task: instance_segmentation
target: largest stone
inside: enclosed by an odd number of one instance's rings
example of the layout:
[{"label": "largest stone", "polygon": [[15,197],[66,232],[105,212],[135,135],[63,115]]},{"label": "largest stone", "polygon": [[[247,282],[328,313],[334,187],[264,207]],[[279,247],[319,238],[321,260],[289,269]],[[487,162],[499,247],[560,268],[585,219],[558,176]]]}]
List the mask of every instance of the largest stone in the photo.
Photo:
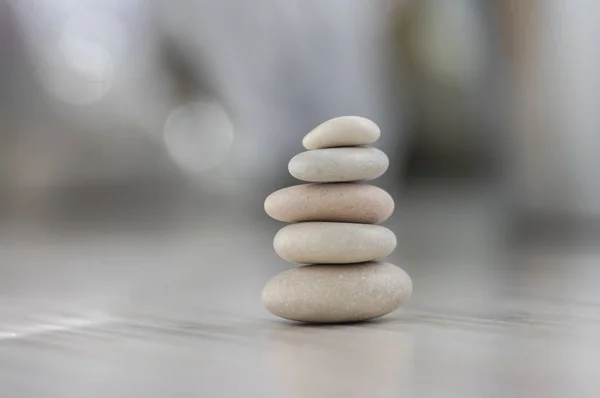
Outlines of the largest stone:
[{"label": "largest stone", "polygon": [[262,293],[262,303],[272,314],[289,320],[314,323],[334,323],[362,321],[380,317],[392,312],[408,300],[412,293],[412,282],[409,276],[401,269],[393,264],[376,262],[335,266],[311,265],[290,269],[275,276],[265,286]]},{"label": "largest stone", "polygon": [[386,220],[392,215],[394,208],[394,202],[392,198],[387,192],[380,188],[372,185],[348,183],[339,183],[335,184],[306,184],[289,187],[276,191],[267,197],[264,204],[265,211],[270,217],[283,222],[323,221],[363,223],[368,224],[377,224]]}]

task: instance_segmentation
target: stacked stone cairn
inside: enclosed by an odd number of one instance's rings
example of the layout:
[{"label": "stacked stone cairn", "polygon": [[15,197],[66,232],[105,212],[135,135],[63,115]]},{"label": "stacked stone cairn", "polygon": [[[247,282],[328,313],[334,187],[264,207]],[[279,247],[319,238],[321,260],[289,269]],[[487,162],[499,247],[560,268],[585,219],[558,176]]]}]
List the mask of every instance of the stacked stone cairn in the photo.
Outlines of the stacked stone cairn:
[{"label": "stacked stone cairn", "polygon": [[408,300],[412,292],[412,281],[405,271],[390,263],[375,261],[392,254],[397,242],[394,233],[380,224],[392,215],[394,208],[393,198],[383,189],[363,182],[375,179],[384,174],[390,163],[383,151],[367,146],[379,139],[380,129],[374,122],[358,116],[345,116],[329,120],[316,127],[303,138],[302,144],[308,150],[293,157],[287,166],[292,176],[307,183],[282,189],[271,194],[265,201],[265,211],[271,218],[291,224],[278,231],[274,239],[274,249],[279,256],[289,262],[304,265],[279,273],[267,283],[262,292],[262,302],[273,315],[290,320],[311,323],[338,323],[363,321],[380,317],[392,312]]}]

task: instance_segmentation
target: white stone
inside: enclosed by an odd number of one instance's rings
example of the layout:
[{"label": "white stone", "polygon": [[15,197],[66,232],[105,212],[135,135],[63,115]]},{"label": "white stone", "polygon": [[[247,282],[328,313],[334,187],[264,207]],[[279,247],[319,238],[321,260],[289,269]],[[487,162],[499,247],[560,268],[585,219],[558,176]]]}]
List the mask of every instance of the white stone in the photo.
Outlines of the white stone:
[{"label": "white stone", "polygon": [[377,224],[386,220],[394,213],[394,199],[384,190],[373,185],[352,183],[345,183],[325,184],[304,184],[284,188],[273,193],[266,198],[264,208],[267,214],[274,219],[285,222],[326,221],[339,222],[351,222],[369,224]]},{"label": "white stone", "polygon": [[357,116],[343,116],[326,121],[315,128],[311,131],[303,138],[302,143],[305,148],[309,150],[325,148],[367,145],[371,144],[378,140],[381,133],[379,128],[372,120]]},{"label": "white stone", "polygon": [[397,243],[394,233],[385,227],[376,225],[349,223],[321,222],[306,222],[286,226],[277,232],[274,239],[274,248],[277,254],[286,261],[303,264],[338,264],[355,263],[369,261],[385,257],[392,253]]},{"label": "white stone", "polygon": [[288,164],[288,169],[291,175],[300,180],[308,182],[344,182],[370,180],[377,178],[384,174],[389,165],[389,160],[385,153],[376,148],[354,147],[343,147],[314,150],[303,152],[293,157]]}]

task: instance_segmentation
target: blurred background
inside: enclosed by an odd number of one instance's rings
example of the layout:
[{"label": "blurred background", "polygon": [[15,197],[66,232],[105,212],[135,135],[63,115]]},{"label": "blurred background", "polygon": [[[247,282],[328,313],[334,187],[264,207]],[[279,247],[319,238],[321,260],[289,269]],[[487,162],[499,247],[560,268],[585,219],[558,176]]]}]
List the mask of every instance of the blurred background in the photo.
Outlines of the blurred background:
[{"label": "blurred background", "polygon": [[[287,172],[287,160],[302,150],[301,137],[321,122],[342,115],[361,115],[380,125],[383,137],[375,144],[390,156],[390,171],[376,182],[396,197],[397,209],[389,224],[399,236],[399,247],[392,260],[403,265],[415,281],[414,310],[485,314],[518,311],[550,317],[578,313],[560,299],[598,306],[597,236],[600,217],[600,116],[600,46],[600,3],[583,0],[335,0],[273,1],[269,0],[127,1],[36,1],[0,0],[0,292],[4,338],[34,332],[43,314],[54,314],[42,324],[61,328],[141,311],[186,312],[190,303],[209,303],[221,313],[259,314],[258,292],[267,278],[283,269],[271,248],[272,237],[280,225],[266,218],[262,202],[272,191],[297,183]],[[581,325],[581,318],[559,318]],[[552,371],[542,368],[540,380]]]},{"label": "blurred background", "polygon": [[378,145],[390,155],[393,164],[384,184],[400,191],[423,184],[448,188],[476,184],[497,188],[494,197],[502,197],[504,209],[521,228],[524,220],[586,221],[600,216],[600,182],[595,178],[597,137],[596,113],[600,92],[596,89],[595,8],[582,0],[575,0],[567,7],[563,1],[469,0],[403,0],[303,2],[239,1],[152,2],[138,1],[1,1],[1,166],[0,185],[3,222],[101,221],[93,217],[123,222],[123,216],[165,222],[187,203],[194,214],[212,212],[213,203],[242,199],[245,212],[263,216],[259,204],[271,190],[293,183],[286,171],[286,160],[301,150],[300,138],[320,122],[339,115],[354,114],[374,119],[385,133]]}]

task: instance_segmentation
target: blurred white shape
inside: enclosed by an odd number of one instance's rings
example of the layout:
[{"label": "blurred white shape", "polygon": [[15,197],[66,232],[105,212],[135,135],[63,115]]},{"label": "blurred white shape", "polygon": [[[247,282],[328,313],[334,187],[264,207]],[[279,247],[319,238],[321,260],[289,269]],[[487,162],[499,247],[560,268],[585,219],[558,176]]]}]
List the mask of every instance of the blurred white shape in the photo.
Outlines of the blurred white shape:
[{"label": "blurred white shape", "polygon": [[229,117],[221,105],[213,101],[197,101],[180,106],[171,112],[166,121],[164,131],[164,140],[168,151],[174,162],[188,172],[197,173],[214,168],[225,161],[233,143],[234,135],[233,125]]},{"label": "blurred white shape", "polygon": [[114,70],[111,55],[106,49],[93,42],[80,37],[65,36],[59,43],[59,49],[64,57],[65,65],[67,68],[76,73],[83,79],[88,81],[101,83],[106,81],[108,76],[111,76]]},{"label": "blurred white shape", "polygon": [[[71,53],[63,57],[55,56],[49,59],[47,63],[40,68],[39,73],[40,78],[46,90],[54,97],[71,105],[90,105],[99,102],[109,91],[113,78],[114,71],[109,55],[100,48],[94,48],[92,42],[90,46],[85,52],[90,53],[96,53],[96,58],[101,64],[93,66],[88,62],[84,63],[82,53],[74,54],[70,48]],[[62,55],[62,51],[57,49],[57,53]]]},{"label": "blurred white shape", "polygon": [[40,77],[45,87],[55,98],[72,105],[89,105],[99,102],[109,91],[112,85],[117,65],[123,53],[124,39],[122,26],[110,13],[98,12],[76,12],[69,16],[60,35],[56,44],[50,47],[50,51],[46,53],[44,65],[40,69]]},{"label": "blurred white shape", "polygon": [[126,33],[122,21],[110,11],[98,9],[93,9],[89,10],[82,10],[72,13],[68,18],[62,31],[62,40],[73,38],[77,38],[91,42],[103,48],[112,55],[115,61],[123,56],[126,39]]}]

